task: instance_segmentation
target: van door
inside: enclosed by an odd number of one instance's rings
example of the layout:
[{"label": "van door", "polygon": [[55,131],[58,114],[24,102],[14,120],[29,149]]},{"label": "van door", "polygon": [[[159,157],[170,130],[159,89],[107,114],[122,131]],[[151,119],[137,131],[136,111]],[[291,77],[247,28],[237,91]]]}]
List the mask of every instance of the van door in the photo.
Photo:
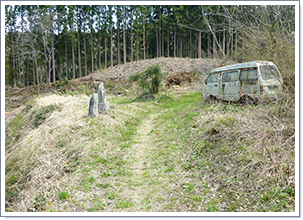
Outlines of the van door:
[{"label": "van door", "polygon": [[219,76],[220,76],[219,73],[213,73],[211,74],[210,74],[208,78],[207,78],[205,82],[206,82],[206,88],[205,86],[206,90],[205,93],[209,95],[206,96],[213,96],[217,98],[218,98],[218,88],[219,82],[218,84]]},{"label": "van door", "polygon": [[251,68],[249,69],[245,69],[241,70],[240,75],[240,90],[241,96],[246,94],[252,97],[254,97],[259,93],[258,78],[257,72],[257,68]]},{"label": "van door", "polygon": [[239,71],[237,70],[233,70],[235,71],[223,72],[222,77],[222,89],[223,95],[222,93],[223,100],[230,101],[238,101],[239,99],[239,91],[240,93],[239,86]]}]

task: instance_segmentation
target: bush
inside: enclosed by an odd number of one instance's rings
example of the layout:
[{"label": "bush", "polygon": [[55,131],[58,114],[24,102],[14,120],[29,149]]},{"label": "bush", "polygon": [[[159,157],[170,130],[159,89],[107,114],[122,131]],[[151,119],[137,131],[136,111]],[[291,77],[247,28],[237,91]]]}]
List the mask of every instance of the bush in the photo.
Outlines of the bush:
[{"label": "bush", "polygon": [[137,73],[129,77],[129,80],[132,81],[138,81],[139,86],[143,89],[143,93],[157,94],[158,93],[160,89],[160,85],[163,79],[164,75],[165,74],[161,71],[161,67],[157,64],[158,65],[149,66],[145,71],[141,73]]}]

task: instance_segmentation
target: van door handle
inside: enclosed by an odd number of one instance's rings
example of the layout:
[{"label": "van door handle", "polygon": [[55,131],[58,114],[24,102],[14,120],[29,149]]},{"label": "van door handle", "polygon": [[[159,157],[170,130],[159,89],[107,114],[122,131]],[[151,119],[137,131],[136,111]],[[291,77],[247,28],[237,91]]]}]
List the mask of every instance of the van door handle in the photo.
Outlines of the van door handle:
[{"label": "van door handle", "polygon": [[217,84],[215,84],[215,87],[217,87]]}]

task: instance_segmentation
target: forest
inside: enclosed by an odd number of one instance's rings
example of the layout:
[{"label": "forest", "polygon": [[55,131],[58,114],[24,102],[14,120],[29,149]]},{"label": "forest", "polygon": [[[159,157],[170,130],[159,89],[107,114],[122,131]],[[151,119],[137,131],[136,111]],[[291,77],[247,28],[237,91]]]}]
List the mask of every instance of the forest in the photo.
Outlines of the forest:
[{"label": "forest", "polygon": [[[5,216],[46,216],[50,213],[59,217],[63,211],[78,215],[107,216],[109,212],[129,213],[140,212],[140,216],[166,212],[179,216],[189,211],[193,215],[219,216],[208,212],[225,212],[240,216],[261,216],[298,216],[299,181],[297,175],[299,147],[297,115],[298,65],[296,54],[299,47],[298,5],[5,5],[5,52],[5,132],[3,136],[5,145],[2,149],[5,161]],[[227,101],[210,99],[204,100],[201,87],[211,70],[217,67],[249,61],[272,61],[278,68],[282,77],[281,86],[272,85],[269,78],[266,84],[256,84],[258,96],[256,102],[248,102],[244,99]],[[106,99],[110,104],[110,111],[101,111],[94,117],[88,117],[92,94],[96,93],[101,83],[105,86]],[[265,86],[273,94],[267,98],[261,93]],[[243,82],[253,86],[259,80],[253,79]],[[238,90],[242,95],[247,93]]]},{"label": "forest", "polygon": [[285,75],[291,74],[294,69],[295,46],[294,42],[295,30],[295,5],[289,5],[215,5],[211,6],[187,5],[5,5],[5,82],[7,86],[22,87],[46,83],[50,84],[64,79],[68,80],[86,76],[96,70],[134,61],[162,57],[214,58],[222,60],[222,64],[228,60],[234,60],[238,62],[249,61],[253,59],[265,59],[275,62]]}]

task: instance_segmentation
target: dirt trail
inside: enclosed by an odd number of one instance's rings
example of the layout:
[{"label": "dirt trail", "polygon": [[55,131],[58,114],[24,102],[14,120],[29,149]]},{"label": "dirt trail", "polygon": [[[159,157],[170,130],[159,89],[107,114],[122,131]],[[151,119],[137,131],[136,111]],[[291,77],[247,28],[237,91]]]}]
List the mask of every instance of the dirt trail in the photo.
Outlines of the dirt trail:
[{"label": "dirt trail", "polygon": [[145,183],[144,178],[145,180],[144,173],[145,171],[150,172],[149,166],[150,162],[148,159],[148,157],[153,149],[153,139],[151,135],[151,132],[153,128],[153,121],[159,114],[160,113],[153,114],[144,120],[138,129],[135,139],[136,144],[132,146],[131,154],[134,158],[134,162],[132,168],[134,174],[133,179],[133,183],[137,183],[134,188],[130,192],[129,199],[135,204],[131,209],[136,212],[137,211],[142,211],[142,202],[146,197],[150,187]]}]

